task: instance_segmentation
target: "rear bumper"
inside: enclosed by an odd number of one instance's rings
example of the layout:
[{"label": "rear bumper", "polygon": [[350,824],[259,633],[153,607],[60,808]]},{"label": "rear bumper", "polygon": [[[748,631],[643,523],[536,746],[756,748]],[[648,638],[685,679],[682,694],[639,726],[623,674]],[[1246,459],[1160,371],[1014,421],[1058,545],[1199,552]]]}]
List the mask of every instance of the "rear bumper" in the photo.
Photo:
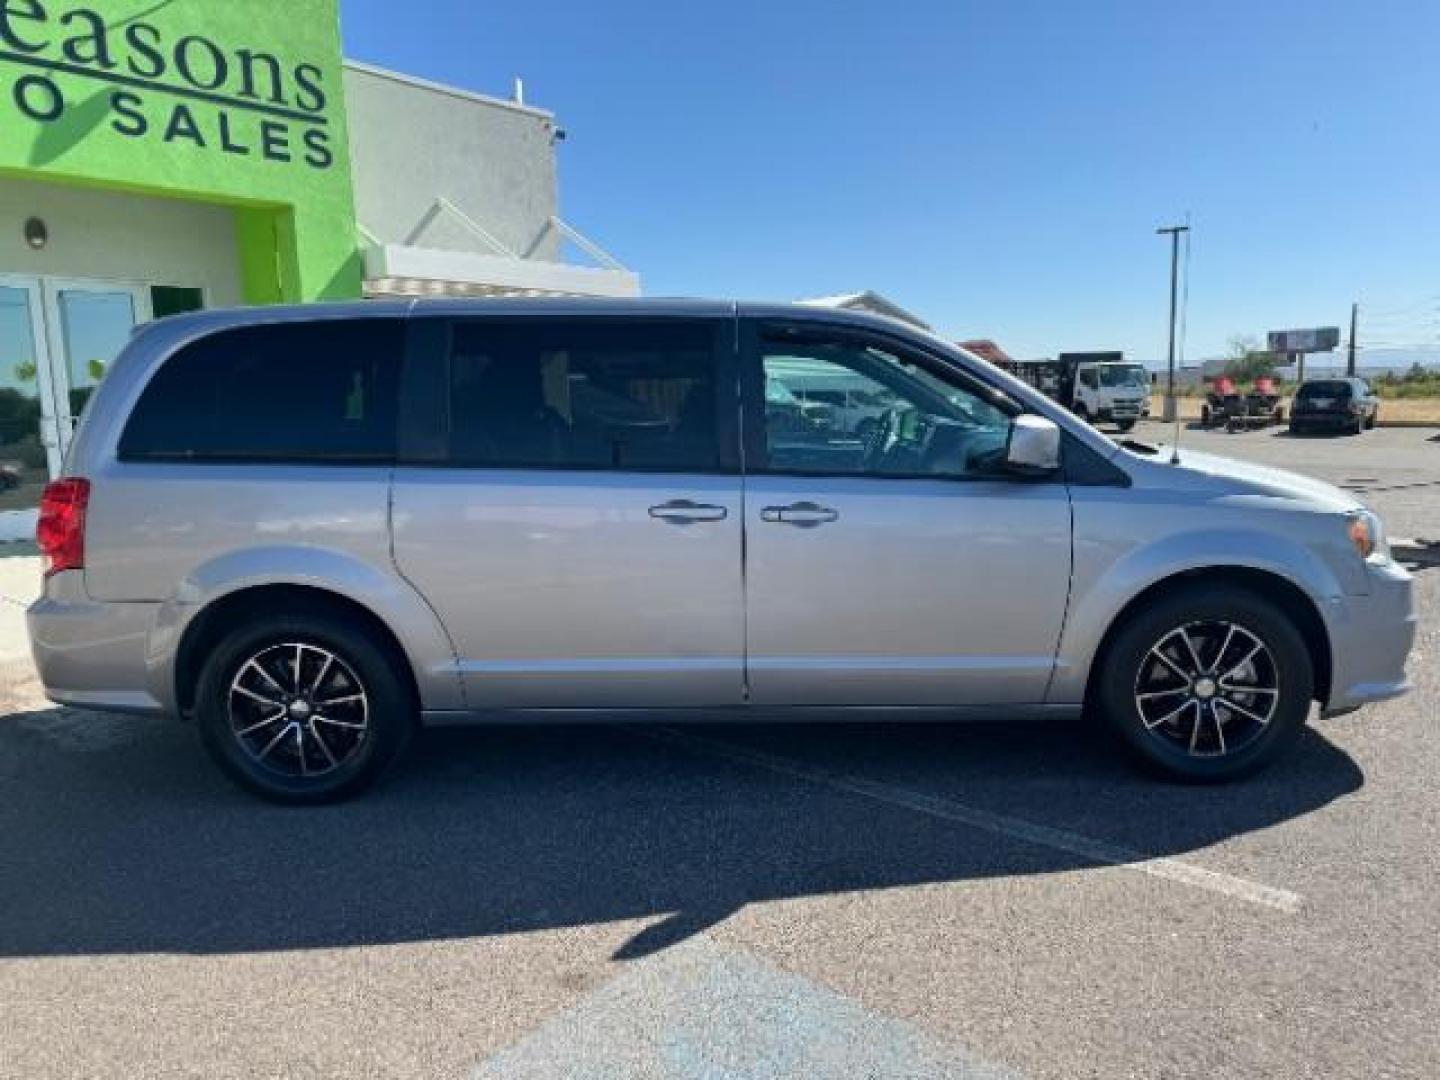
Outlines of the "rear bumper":
[{"label": "rear bumper", "polygon": [[1356,418],[1353,414],[1345,413],[1317,413],[1309,414],[1292,415],[1290,425],[1294,430],[1339,430],[1351,427],[1354,423]]},{"label": "rear bumper", "polygon": [[151,666],[147,648],[160,604],[150,603],[101,603],[90,600],[83,591],[83,572],[75,571],[57,575],[47,581],[44,595],[27,609],[27,622],[33,657],[47,697],[59,704],[91,709],[156,714],[166,711],[146,685]]},{"label": "rear bumper", "polygon": [[1347,595],[1329,603],[1327,613],[1332,649],[1331,693],[1324,710],[1331,713],[1343,712],[1366,704],[1400,696],[1412,688],[1404,669],[1416,635],[1417,625],[1411,576],[1400,566],[1389,564],[1369,568],[1370,593],[1362,596]]}]

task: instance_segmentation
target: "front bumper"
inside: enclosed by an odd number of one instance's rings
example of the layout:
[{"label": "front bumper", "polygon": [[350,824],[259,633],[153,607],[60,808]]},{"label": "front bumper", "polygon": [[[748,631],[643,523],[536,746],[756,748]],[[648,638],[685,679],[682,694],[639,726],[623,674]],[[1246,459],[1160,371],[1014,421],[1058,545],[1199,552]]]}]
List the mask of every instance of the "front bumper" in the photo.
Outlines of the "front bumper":
[{"label": "front bumper", "polygon": [[1370,591],[1367,595],[1348,595],[1330,600],[1326,611],[1331,640],[1332,664],[1331,692],[1324,706],[1327,713],[1345,712],[1368,703],[1386,700],[1406,693],[1412,687],[1405,673],[1405,664],[1415,639],[1418,619],[1413,604],[1413,582],[1410,573],[1394,563],[1374,564],[1368,568]]},{"label": "front bumper", "polygon": [[1099,419],[1109,421],[1134,421],[1149,413],[1149,408],[1138,404],[1132,405],[1117,405],[1100,409],[1098,415]]}]

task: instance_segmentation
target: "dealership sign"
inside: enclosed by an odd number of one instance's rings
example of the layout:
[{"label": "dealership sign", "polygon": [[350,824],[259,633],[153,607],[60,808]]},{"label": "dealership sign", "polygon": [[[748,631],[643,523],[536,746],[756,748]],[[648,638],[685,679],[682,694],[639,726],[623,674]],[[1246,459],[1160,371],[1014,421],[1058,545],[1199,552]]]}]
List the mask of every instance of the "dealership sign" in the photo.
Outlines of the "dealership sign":
[{"label": "dealership sign", "polygon": [[[322,64],[282,56],[247,42],[222,41],[203,33],[168,31],[145,17],[169,5],[152,5],[134,17],[107,17],[88,7],[47,0],[0,0],[0,70],[9,69],[0,102],[43,126],[79,120],[98,129],[105,126],[117,137],[190,147],[211,153],[324,171],[334,167],[337,150],[329,110],[334,87],[327,87]],[[95,91],[77,95],[77,80],[94,85]],[[214,20],[201,18],[198,25],[209,26]]]},{"label": "dealership sign", "polygon": [[1339,346],[1340,332],[1338,326],[1314,329],[1273,331],[1268,334],[1268,351],[1278,354],[1291,354],[1325,352],[1333,351]]}]

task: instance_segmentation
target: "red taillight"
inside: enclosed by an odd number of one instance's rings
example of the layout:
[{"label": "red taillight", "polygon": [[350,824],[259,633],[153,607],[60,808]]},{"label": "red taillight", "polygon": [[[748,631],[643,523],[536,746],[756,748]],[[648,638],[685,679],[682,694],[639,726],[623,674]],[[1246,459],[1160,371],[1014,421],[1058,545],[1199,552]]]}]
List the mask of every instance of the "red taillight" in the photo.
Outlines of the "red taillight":
[{"label": "red taillight", "polygon": [[85,519],[91,487],[90,481],[82,478],[63,478],[49,483],[42,496],[37,531],[37,543],[46,561],[46,577],[62,571],[82,568],[84,563]]}]

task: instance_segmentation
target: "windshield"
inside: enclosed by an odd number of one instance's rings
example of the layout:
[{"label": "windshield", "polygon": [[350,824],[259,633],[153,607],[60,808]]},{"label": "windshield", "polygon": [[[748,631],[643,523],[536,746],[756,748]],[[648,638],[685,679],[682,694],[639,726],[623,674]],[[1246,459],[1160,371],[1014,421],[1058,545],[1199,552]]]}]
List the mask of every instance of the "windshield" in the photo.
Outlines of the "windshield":
[{"label": "windshield", "polygon": [[1148,371],[1141,365],[1104,365],[1099,368],[1099,374],[1102,386],[1113,388],[1129,386],[1144,388],[1150,386],[1150,377]]}]

